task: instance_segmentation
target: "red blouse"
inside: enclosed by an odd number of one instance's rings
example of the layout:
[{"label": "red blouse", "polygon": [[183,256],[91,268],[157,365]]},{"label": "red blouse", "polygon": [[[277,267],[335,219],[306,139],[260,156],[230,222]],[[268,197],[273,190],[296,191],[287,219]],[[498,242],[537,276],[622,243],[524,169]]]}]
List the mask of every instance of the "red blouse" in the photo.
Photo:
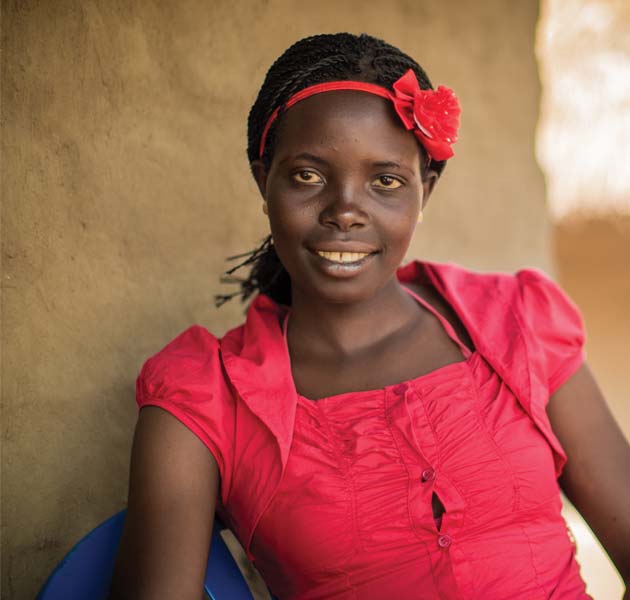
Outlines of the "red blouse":
[{"label": "red blouse", "polygon": [[[452,600],[477,598],[576,599],[587,598],[564,520],[556,477],[564,458],[556,438],[547,432],[478,349],[472,353],[457,337],[449,323],[423,299],[410,292],[425,309],[433,313],[462,352],[462,361],[450,364],[415,379],[378,390],[346,393],[312,401],[293,393],[292,431],[280,478],[273,478],[274,453],[258,451],[247,465],[238,460],[233,438],[249,439],[255,446],[257,437],[243,430],[245,404],[238,401],[244,390],[230,365],[229,344],[221,356],[221,344],[209,345],[198,340],[210,335],[198,328],[189,330],[145,365],[138,384],[140,406],[151,404],[167,409],[199,435],[217,459],[222,476],[222,510],[238,534],[241,503],[254,498],[261,486],[273,487],[243,543],[275,596],[282,598],[412,598]],[[523,317],[528,324],[540,323],[537,361],[547,360],[547,398],[575,371],[583,359],[581,325],[576,309],[553,283],[534,271],[520,271],[522,305],[509,308],[534,312]],[[260,353],[289,357],[281,325],[291,313],[276,309],[269,337],[260,329],[266,347]],[[291,380],[289,360],[265,366],[286,382]],[[434,519],[431,497],[436,494],[444,508],[443,518]],[[400,279],[419,277],[418,263],[399,272]],[[235,485],[238,470],[245,472],[250,484]],[[219,391],[209,377],[221,377],[226,389]],[[258,394],[273,394],[261,381]],[[251,379],[262,366],[259,362],[247,375]],[[227,407],[219,408],[216,401],[221,395]],[[475,329],[465,322],[474,342]]]}]

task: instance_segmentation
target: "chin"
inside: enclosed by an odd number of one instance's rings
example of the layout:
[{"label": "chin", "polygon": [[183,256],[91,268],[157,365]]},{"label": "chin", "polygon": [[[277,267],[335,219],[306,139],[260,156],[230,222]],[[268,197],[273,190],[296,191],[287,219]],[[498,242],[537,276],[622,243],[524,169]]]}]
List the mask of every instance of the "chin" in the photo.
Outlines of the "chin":
[{"label": "chin", "polygon": [[392,255],[379,251],[355,262],[347,263],[336,263],[311,252],[307,252],[299,256],[293,256],[298,260],[283,262],[291,278],[294,293],[299,293],[311,303],[318,300],[326,304],[353,304],[371,299],[389,282],[394,278],[399,264]]},{"label": "chin", "polygon": [[382,278],[364,276],[358,276],[350,278],[331,278],[318,274],[307,279],[301,278],[293,284],[294,288],[305,294],[312,301],[316,299],[327,304],[350,305],[368,300],[376,295],[381,288],[392,276]]}]

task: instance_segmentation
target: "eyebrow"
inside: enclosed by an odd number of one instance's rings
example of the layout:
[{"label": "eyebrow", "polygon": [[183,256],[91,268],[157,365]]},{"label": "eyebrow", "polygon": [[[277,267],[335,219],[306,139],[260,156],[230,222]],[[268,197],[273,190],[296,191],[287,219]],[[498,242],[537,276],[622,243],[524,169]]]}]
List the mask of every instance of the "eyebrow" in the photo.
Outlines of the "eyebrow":
[{"label": "eyebrow", "polygon": [[403,167],[400,163],[393,161],[379,161],[372,163],[372,166],[382,168],[389,168],[404,169],[407,167]]},{"label": "eyebrow", "polygon": [[392,169],[396,169],[407,172],[413,176],[415,176],[413,169],[405,165],[395,161],[378,161],[372,163],[372,166],[379,168]]},{"label": "eyebrow", "polygon": [[301,159],[319,164],[325,166],[329,165],[328,161],[316,155],[307,152],[303,152],[296,155],[291,155],[286,157],[280,161],[282,163],[289,162],[289,161]]}]

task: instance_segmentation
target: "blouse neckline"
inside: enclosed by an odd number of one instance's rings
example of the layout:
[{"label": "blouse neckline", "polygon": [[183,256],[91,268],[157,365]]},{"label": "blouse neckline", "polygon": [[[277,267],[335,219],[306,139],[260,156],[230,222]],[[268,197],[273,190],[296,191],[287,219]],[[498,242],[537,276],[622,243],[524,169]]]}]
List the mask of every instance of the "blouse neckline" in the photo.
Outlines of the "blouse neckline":
[{"label": "blouse neckline", "polygon": [[[402,288],[422,306],[437,318],[447,334],[459,348],[463,356],[463,360],[447,364],[411,379],[381,387],[365,390],[343,392],[315,399],[308,398],[296,391],[298,401],[304,402],[310,405],[324,403],[336,402],[348,397],[366,397],[377,394],[381,395],[395,390],[401,386],[417,385],[424,380],[443,375],[446,370],[458,370],[463,367],[468,368],[472,360],[477,354],[476,350],[472,351],[463,342],[456,333],[450,322],[429,303],[403,284]],[[288,309],[282,320],[282,334],[287,354],[289,356],[287,333],[288,327],[288,321],[291,313]]]}]

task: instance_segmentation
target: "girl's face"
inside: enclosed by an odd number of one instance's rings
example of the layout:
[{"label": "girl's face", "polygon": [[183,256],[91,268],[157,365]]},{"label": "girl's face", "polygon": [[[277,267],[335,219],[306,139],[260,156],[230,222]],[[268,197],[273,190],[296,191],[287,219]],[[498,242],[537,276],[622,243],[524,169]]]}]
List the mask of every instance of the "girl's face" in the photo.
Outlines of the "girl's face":
[{"label": "girl's face", "polygon": [[303,294],[329,302],[346,303],[367,299],[392,280],[407,251],[421,210],[437,178],[434,172],[426,173],[423,182],[420,169],[421,153],[414,136],[402,126],[389,101],[369,94],[351,91],[335,91],[312,96],[289,109],[279,123],[273,160],[269,170],[258,160],[251,166],[266,204],[273,240],[278,256],[291,277],[293,294]]}]

